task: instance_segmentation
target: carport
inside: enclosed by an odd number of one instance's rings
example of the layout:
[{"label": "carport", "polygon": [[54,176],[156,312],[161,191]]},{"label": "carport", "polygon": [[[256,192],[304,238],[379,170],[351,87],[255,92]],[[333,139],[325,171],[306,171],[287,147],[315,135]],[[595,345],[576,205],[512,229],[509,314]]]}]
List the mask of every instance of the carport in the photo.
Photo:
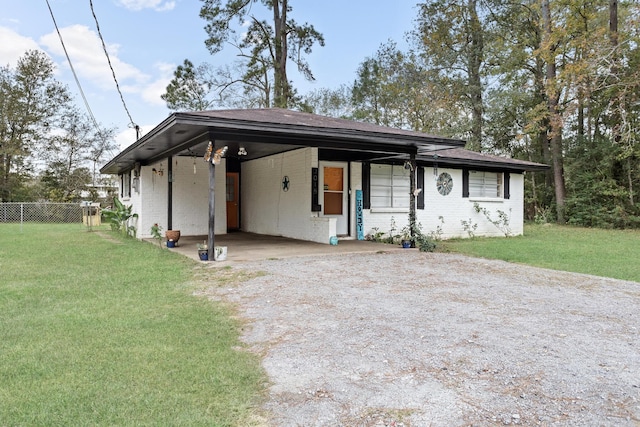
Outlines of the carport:
[{"label": "carport", "polygon": [[[153,175],[145,175],[142,171],[163,161],[166,166],[166,202],[161,214],[166,218],[166,229],[172,229],[175,222],[175,204],[174,165],[176,159],[193,160],[195,175],[197,160],[203,158],[209,146],[216,150],[226,147],[227,157],[225,167],[227,171],[240,171],[243,164],[278,154],[309,148],[316,150],[313,155],[326,161],[347,162],[383,162],[401,164],[406,161],[409,168],[415,169],[416,162],[430,160],[435,152],[464,146],[465,141],[439,137],[416,132],[280,109],[256,109],[252,110],[228,110],[182,113],[174,113],[155,128],[119,154],[101,169],[101,173],[120,175],[122,188],[126,189],[128,180],[132,189],[137,192],[144,178],[152,179],[165,170],[153,168]],[[216,228],[216,164],[208,162],[208,241],[209,259],[213,259],[213,252],[221,233]],[[316,193],[308,208],[295,205],[293,209],[300,210],[300,215],[315,213],[321,208]],[[148,207],[150,214],[139,215],[145,218],[139,228],[143,233],[155,220],[150,215],[160,215],[158,207]],[[147,208],[148,202],[140,201],[137,209]],[[353,207],[352,196],[349,188],[348,207]],[[287,174],[283,179],[282,186],[286,187],[289,178]]]}]

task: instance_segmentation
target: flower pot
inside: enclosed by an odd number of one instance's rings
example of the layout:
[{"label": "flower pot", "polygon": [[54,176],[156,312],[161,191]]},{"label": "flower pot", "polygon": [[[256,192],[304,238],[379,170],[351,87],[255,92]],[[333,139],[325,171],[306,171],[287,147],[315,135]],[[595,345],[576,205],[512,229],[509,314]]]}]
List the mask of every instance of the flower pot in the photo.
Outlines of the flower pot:
[{"label": "flower pot", "polygon": [[172,240],[168,240],[167,243],[166,242],[168,248],[174,248],[175,246],[175,242]]},{"label": "flower pot", "polygon": [[409,240],[402,240],[402,242],[401,243],[403,248],[410,248],[411,246],[411,241]]},{"label": "flower pot", "polygon": [[206,249],[199,249],[198,251],[199,259],[202,261],[208,261],[208,250]]},{"label": "flower pot", "polygon": [[175,246],[178,242],[180,237],[180,230],[166,230],[165,235],[167,241],[172,240],[173,240]]}]

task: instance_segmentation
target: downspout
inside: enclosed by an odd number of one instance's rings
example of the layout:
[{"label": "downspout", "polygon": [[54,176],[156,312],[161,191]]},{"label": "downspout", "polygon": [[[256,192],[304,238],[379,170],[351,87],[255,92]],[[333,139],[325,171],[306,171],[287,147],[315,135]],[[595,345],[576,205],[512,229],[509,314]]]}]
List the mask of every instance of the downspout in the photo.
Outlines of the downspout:
[{"label": "downspout", "polygon": [[168,167],[167,171],[168,177],[168,194],[167,217],[167,230],[172,230],[172,209],[173,195],[172,197],[173,190],[172,186],[173,182],[173,176],[172,159],[171,155],[168,159]]}]

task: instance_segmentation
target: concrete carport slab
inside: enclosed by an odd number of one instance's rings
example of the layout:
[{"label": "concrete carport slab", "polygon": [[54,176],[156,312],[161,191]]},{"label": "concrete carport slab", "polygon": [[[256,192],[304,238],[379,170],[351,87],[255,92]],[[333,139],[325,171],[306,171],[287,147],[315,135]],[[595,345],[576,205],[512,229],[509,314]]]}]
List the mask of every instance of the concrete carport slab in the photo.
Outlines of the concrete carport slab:
[{"label": "concrete carport slab", "polygon": [[[417,251],[417,249],[402,249],[400,245],[385,244],[371,241],[345,240],[339,240],[338,245],[332,245],[280,237],[241,232],[235,232],[216,236],[215,246],[227,246],[227,261],[217,261],[210,264],[219,265],[228,265],[232,263],[239,263],[259,260],[292,258],[290,257],[333,255],[345,253],[370,253],[396,251]],[[208,236],[184,236],[179,239],[178,245],[174,248],[168,249],[198,261],[197,245],[206,241]]]}]

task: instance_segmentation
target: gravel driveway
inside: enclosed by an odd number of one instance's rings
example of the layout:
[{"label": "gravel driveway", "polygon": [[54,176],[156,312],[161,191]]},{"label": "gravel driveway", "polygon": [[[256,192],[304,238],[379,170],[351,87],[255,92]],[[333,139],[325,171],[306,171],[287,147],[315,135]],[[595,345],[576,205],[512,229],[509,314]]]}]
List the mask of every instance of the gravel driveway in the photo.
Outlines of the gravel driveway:
[{"label": "gravel driveway", "polygon": [[268,273],[235,286],[207,290],[211,297],[236,304],[240,315],[248,321],[243,337],[253,350],[264,356],[263,363],[271,381],[265,408],[269,426],[484,426],[489,425],[640,426],[640,284],[449,254],[427,254],[411,250],[386,253],[294,258],[246,263],[237,267]]}]

